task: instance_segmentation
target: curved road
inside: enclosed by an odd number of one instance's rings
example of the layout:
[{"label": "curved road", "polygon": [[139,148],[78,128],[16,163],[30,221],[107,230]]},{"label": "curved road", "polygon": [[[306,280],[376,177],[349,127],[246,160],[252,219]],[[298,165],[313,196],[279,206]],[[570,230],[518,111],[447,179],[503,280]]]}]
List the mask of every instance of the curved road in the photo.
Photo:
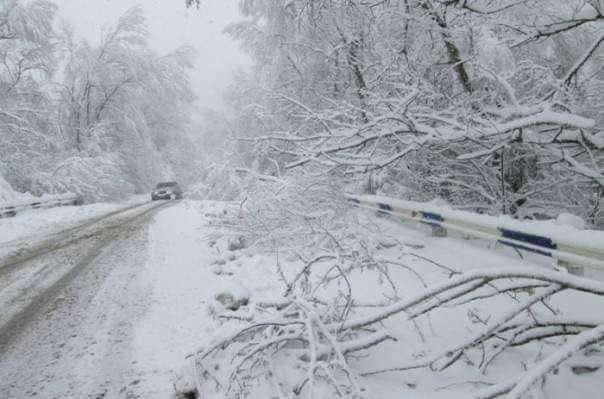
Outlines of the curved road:
[{"label": "curved road", "polygon": [[137,374],[128,357],[133,323],[144,314],[147,305],[148,281],[139,277],[145,270],[148,249],[147,231],[153,216],[175,203],[160,202],[143,204],[113,213],[48,237],[37,244],[23,249],[0,261],[0,398],[102,398],[109,397],[132,398],[145,397],[138,387],[144,377]]}]

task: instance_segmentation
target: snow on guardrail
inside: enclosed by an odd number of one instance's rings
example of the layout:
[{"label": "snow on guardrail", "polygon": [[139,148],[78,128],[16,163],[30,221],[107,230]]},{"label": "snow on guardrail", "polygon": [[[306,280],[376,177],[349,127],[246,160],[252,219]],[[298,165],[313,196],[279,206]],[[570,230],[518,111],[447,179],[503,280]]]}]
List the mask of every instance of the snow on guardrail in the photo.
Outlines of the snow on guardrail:
[{"label": "snow on guardrail", "polygon": [[437,228],[454,230],[472,236],[498,242],[519,249],[529,251],[554,258],[568,265],[583,267],[590,267],[604,270],[604,231],[588,230],[582,230],[569,226],[556,225],[551,221],[519,221],[506,216],[495,217],[457,210],[428,203],[419,203],[372,195],[346,195],[347,200],[359,207],[372,209],[409,220],[413,220],[430,225]]},{"label": "snow on guardrail", "polygon": [[61,195],[48,195],[38,198],[34,198],[24,201],[5,202],[0,204],[0,219],[3,218],[12,217],[25,210],[32,209],[42,209],[72,205],[82,205],[82,200],[81,196],[73,194],[63,194]]}]

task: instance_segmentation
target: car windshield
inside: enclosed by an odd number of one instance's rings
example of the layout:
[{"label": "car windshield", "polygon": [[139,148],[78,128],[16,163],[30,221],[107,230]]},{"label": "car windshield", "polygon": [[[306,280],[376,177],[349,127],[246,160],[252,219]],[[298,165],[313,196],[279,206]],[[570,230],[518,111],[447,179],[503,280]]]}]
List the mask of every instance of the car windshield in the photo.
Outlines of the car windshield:
[{"label": "car windshield", "polygon": [[159,189],[163,188],[176,187],[178,184],[175,182],[167,182],[163,183],[159,183],[156,188]]}]

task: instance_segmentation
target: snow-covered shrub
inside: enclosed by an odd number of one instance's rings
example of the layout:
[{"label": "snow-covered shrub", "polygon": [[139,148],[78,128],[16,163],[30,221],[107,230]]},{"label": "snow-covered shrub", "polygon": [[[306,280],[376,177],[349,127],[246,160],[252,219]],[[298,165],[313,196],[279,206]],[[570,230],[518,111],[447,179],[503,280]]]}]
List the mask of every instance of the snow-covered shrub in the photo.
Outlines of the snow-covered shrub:
[{"label": "snow-covered shrub", "polygon": [[135,192],[136,186],[133,182],[125,180],[123,170],[119,168],[122,163],[117,154],[106,154],[95,157],[86,157],[74,156],[64,160],[51,172],[40,175],[33,185],[36,191],[42,193],[53,193],[70,192],[81,195],[85,201],[109,200],[123,198]]}]

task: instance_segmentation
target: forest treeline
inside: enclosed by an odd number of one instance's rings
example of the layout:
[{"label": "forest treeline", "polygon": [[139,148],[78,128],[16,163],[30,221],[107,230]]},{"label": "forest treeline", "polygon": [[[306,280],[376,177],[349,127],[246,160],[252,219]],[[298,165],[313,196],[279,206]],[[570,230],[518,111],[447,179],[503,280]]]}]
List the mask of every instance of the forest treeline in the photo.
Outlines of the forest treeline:
[{"label": "forest treeline", "polygon": [[132,8],[112,25],[99,32],[100,41],[93,45],[74,34],[71,28],[57,18],[57,5],[50,1],[38,0],[32,1],[0,0],[0,175],[18,191],[39,194],[71,191],[82,195],[88,200],[100,200],[121,197],[145,190],[158,180],[178,176],[183,180],[192,179],[199,156],[190,120],[192,107],[196,99],[189,82],[189,73],[196,55],[192,49],[183,46],[167,54],[157,54],[149,48],[145,18],[141,8]]},{"label": "forest treeline", "polygon": [[342,184],[345,189],[385,194],[420,201],[438,198],[458,207],[493,214],[508,214],[521,218],[555,217],[561,212],[571,212],[584,218],[590,225],[603,227],[604,159],[604,2],[597,0],[497,0],[493,1],[451,0],[397,0],[367,1],[351,0],[291,1],[245,0],[239,3],[244,19],[227,30],[254,59],[254,68],[246,75],[239,76],[231,97],[238,111],[232,129],[240,142],[240,151],[231,159],[240,167],[243,163],[261,175],[324,177]]},{"label": "forest treeline", "polygon": [[[102,32],[100,43],[91,45],[56,20],[57,7],[51,1],[2,0],[0,14],[0,172],[16,190],[36,193],[74,191],[93,199],[104,199],[146,189],[156,180],[176,176],[186,181],[205,173],[207,186],[216,191],[227,184],[220,170],[243,170],[274,177],[327,179],[343,189],[379,193],[422,201],[440,198],[453,205],[480,212],[532,218],[551,217],[565,211],[580,215],[591,225],[603,227],[604,167],[604,3],[600,0],[499,0],[487,2],[462,0],[396,0],[374,1],[342,0],[240,0],[243,19],[227,29],[254,61],[252,70],[239,74],[228,96],[236,112],[227,114],[228,127],[213,129],[201,139],[193,135],[190,119],[195,96],[188,84],[194,53],[184,47],[162,56],[150,50],[143,12],[137,7]],[[216,159],[217,165],[203,171],[204,159]]]}]

